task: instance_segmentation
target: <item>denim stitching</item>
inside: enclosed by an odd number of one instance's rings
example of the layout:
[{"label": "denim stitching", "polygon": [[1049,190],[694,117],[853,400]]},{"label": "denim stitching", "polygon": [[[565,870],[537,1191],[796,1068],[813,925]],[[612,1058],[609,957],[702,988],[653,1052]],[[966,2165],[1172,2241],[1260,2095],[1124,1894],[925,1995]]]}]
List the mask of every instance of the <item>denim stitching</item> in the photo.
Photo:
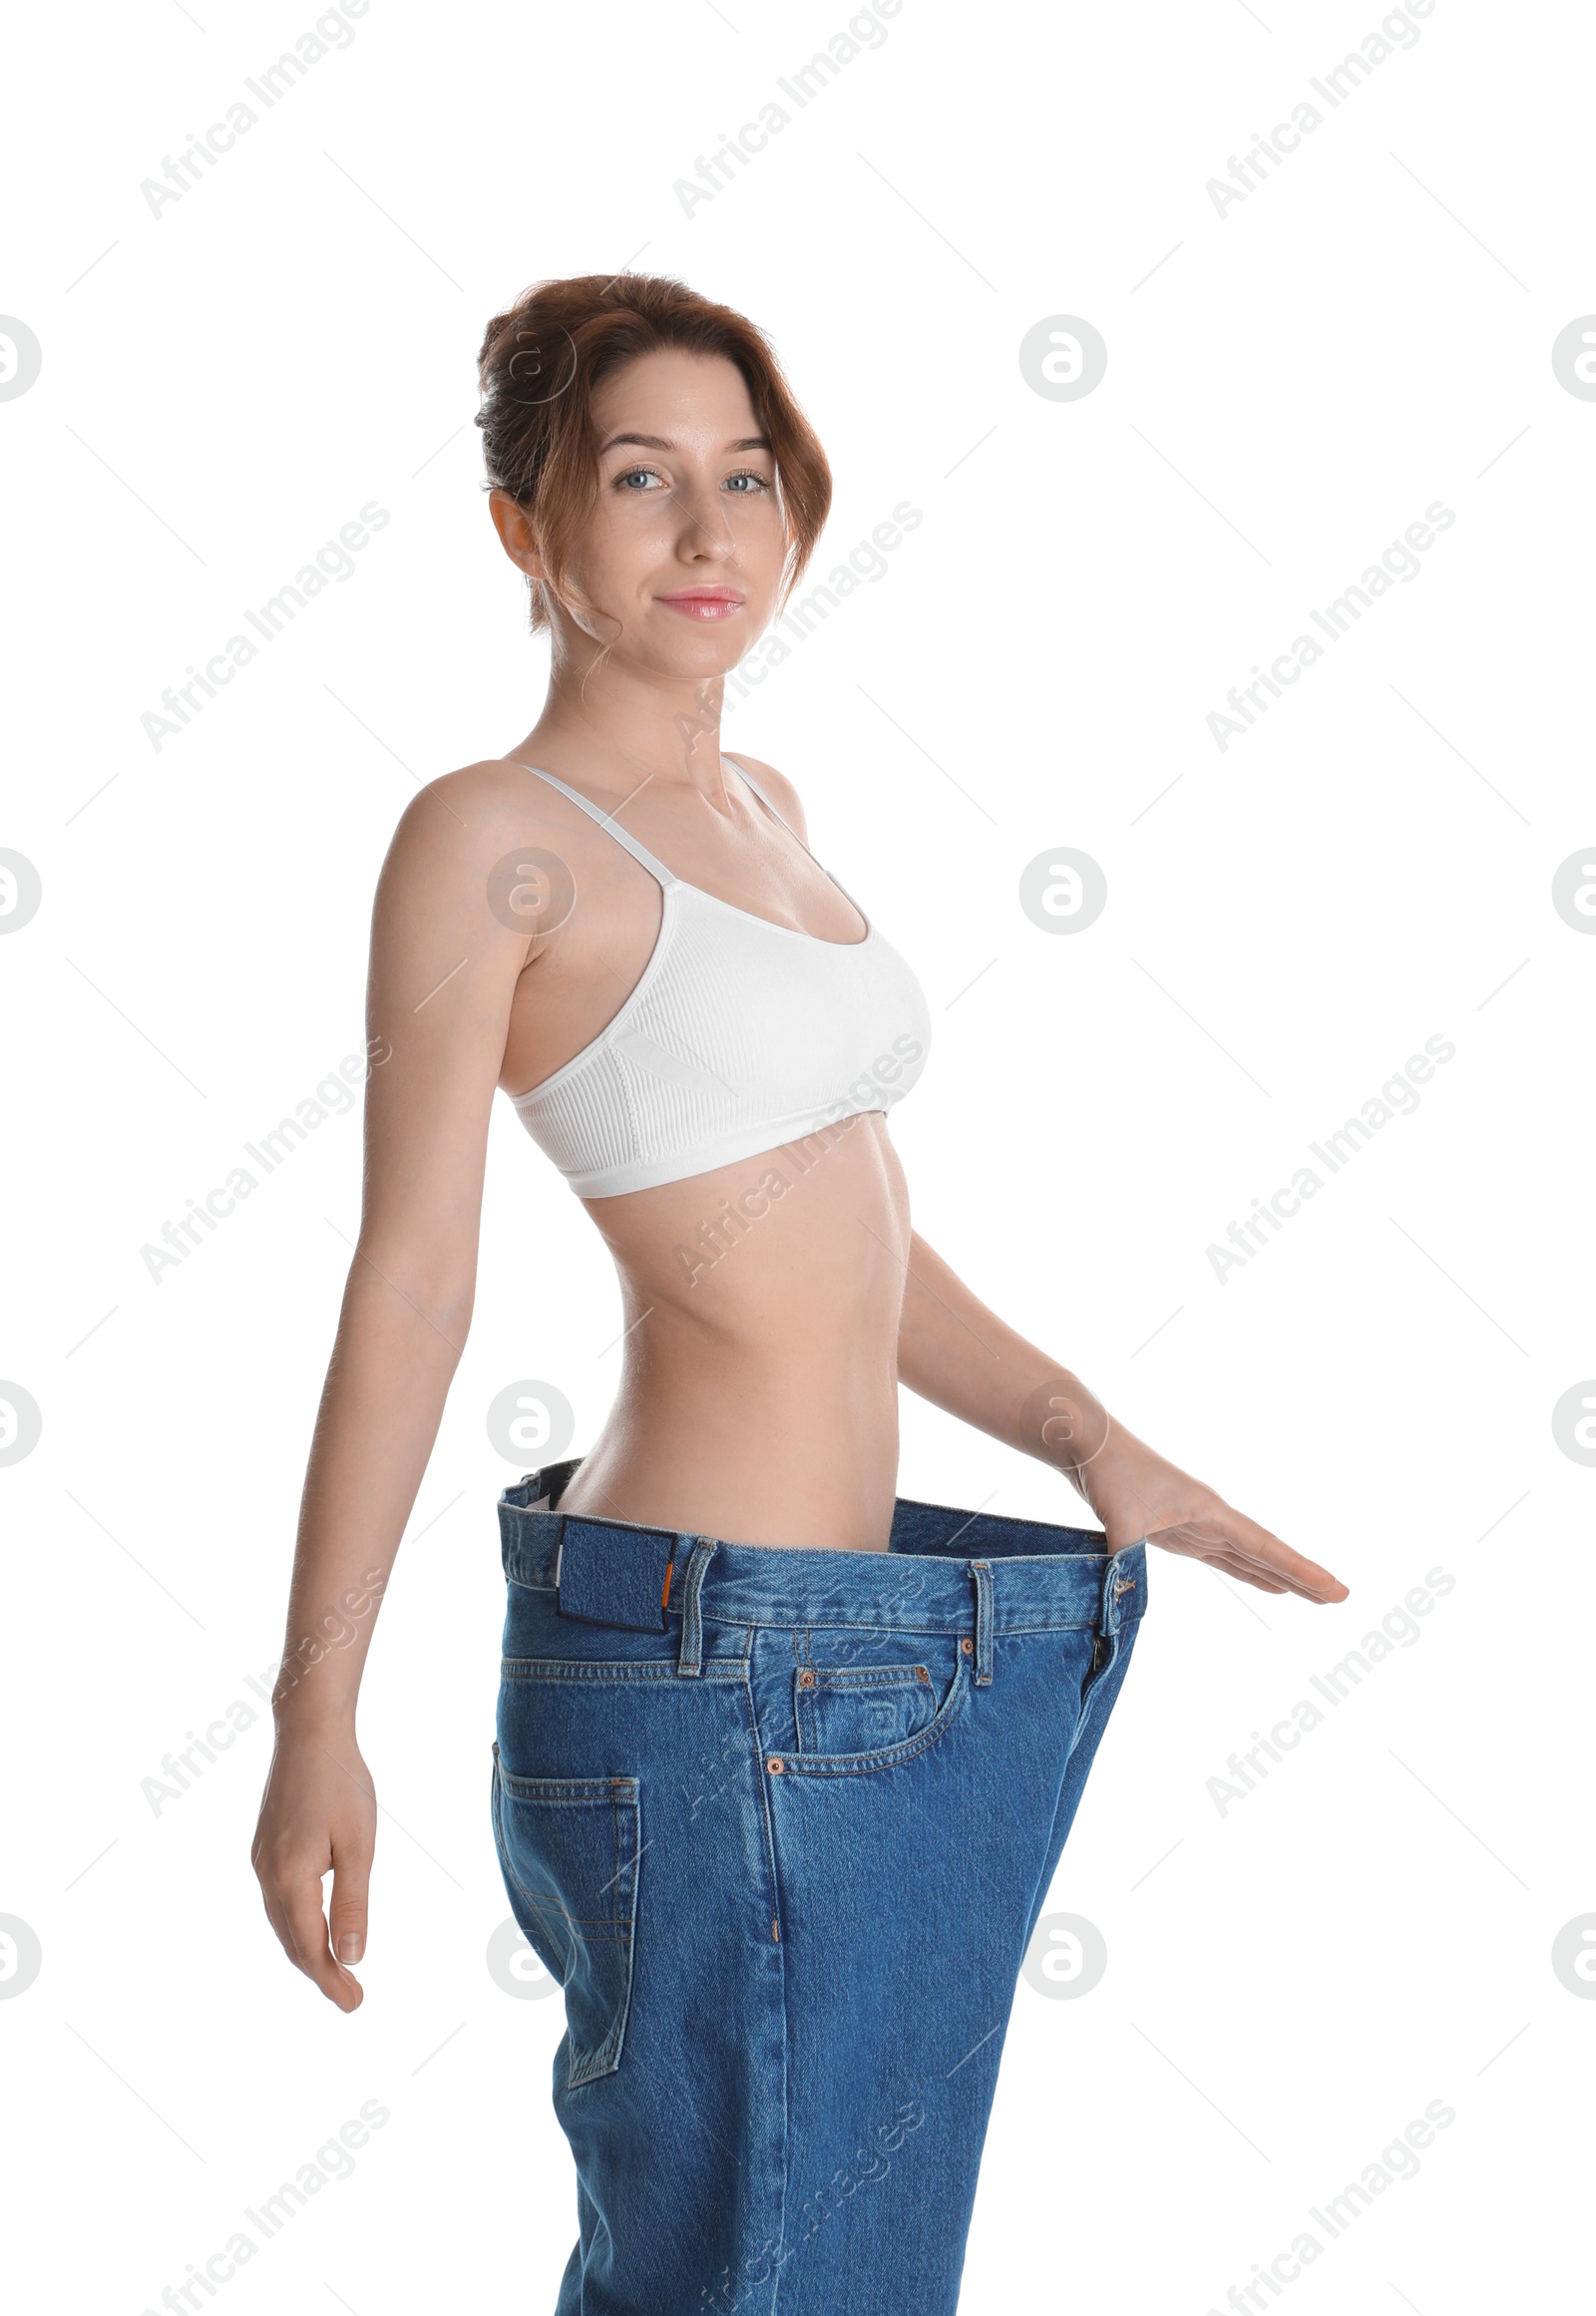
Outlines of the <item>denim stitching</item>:
[{"label": "denim stitching", "polygon": [[935,1718],[916,1736],[882,1751],[842,1755],[795,1754],[786,1760],[788,1771],[803,1775],[868,1774],[909,1761],[941,1738],[968,1700],[970,1685],[966,1659],[961,1656],[949,1694]]}]

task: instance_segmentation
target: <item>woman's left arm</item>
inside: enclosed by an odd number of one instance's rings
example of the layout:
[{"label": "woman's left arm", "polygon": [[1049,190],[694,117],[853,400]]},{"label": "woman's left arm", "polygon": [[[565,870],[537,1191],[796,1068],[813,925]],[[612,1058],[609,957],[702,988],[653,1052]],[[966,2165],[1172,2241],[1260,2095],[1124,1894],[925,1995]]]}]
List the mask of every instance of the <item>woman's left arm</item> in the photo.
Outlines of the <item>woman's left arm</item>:
[{"label": "woman's left arm", "polygon": [[1118,1423],[1080,1379],[1011,1330],[975,1296],[917,1232],[912,1238],[899,1340],[899,1379],[918,1394],[977,1428],[1065,1474],[1104,1525],[1111,1552],[1143,1538],[1172,1552],[1196,1558],[1269,1592],[1291,1592],[1320,1604],[1349,1597],[1342,1582],[1224,1501],[1212,1488],[1183,1472]]}]

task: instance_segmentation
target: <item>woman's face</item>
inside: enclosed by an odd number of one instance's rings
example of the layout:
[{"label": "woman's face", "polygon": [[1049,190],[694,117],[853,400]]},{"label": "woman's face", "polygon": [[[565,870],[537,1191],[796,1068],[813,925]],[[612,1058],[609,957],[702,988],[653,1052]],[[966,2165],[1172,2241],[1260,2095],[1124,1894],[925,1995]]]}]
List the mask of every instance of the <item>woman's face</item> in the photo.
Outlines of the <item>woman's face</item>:
[{"label": "woman's face", "polygon": [[[557,637],[567,622],[654,672],[691,677],[720,673],[735,665],[773,617],[787,544],[771,449],[759,426],[741,373],[729,359],[669,349],[637,357],[602,381],[593,399],[598,446],[598,493],[569,575],[598,616],[559,600],[550,604]],[[534,555],[528,567],[543,575]]]}]

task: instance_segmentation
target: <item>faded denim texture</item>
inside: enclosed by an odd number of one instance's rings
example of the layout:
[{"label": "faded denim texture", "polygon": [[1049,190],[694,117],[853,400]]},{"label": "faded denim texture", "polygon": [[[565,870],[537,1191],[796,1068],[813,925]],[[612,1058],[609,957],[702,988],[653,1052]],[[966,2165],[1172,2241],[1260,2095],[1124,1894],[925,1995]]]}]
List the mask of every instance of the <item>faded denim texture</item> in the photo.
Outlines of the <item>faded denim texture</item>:
[{"label": "faded denim texture", "polygon": [[1001,2047],[1019,1970],[1130,1657],[1146,1598],[1146,1544],[1107,1556],[1101,1533],[898,1499],[887,1554],[756,1547],[558,1512],[576,1457],[528,1476],[499,1501],[508,1600],[492,1782],[494,1832],[515,1919],[565,1992],[567,2031],[555,2061],[554,2104],[577,2162],[579,2238],[564,2276],[556,2316],[953,2316]]}]

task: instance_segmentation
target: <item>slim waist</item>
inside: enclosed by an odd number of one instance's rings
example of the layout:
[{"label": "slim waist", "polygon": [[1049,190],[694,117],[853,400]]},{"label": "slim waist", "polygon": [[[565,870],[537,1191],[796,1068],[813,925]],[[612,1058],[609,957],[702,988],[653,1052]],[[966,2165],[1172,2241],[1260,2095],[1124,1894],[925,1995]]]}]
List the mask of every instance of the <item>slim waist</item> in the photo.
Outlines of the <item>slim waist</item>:
[{"label": "slim waist", "polygon": [[698,1609],[705,1620],[796,1628],[856,1624],[907,1631],[964,1632],[979,1571],[996,1633],[1079,1626],[1109,1632],[1142,1616],[1147,1602],[1145,1540],[1109,1554],[1103,1532],[897,1497],[887,1553],[760,1546],[558,1511],[559,1496],[582,1458],[572,1458],[536,1471],[502,1493],[499,1503],[503,1567],[508,1582],[558,1591],[562,1613],[640,1630],[663,1631],[680,1616],[686,1570],[697,1546],[714,1547],[699,1569]]}]

